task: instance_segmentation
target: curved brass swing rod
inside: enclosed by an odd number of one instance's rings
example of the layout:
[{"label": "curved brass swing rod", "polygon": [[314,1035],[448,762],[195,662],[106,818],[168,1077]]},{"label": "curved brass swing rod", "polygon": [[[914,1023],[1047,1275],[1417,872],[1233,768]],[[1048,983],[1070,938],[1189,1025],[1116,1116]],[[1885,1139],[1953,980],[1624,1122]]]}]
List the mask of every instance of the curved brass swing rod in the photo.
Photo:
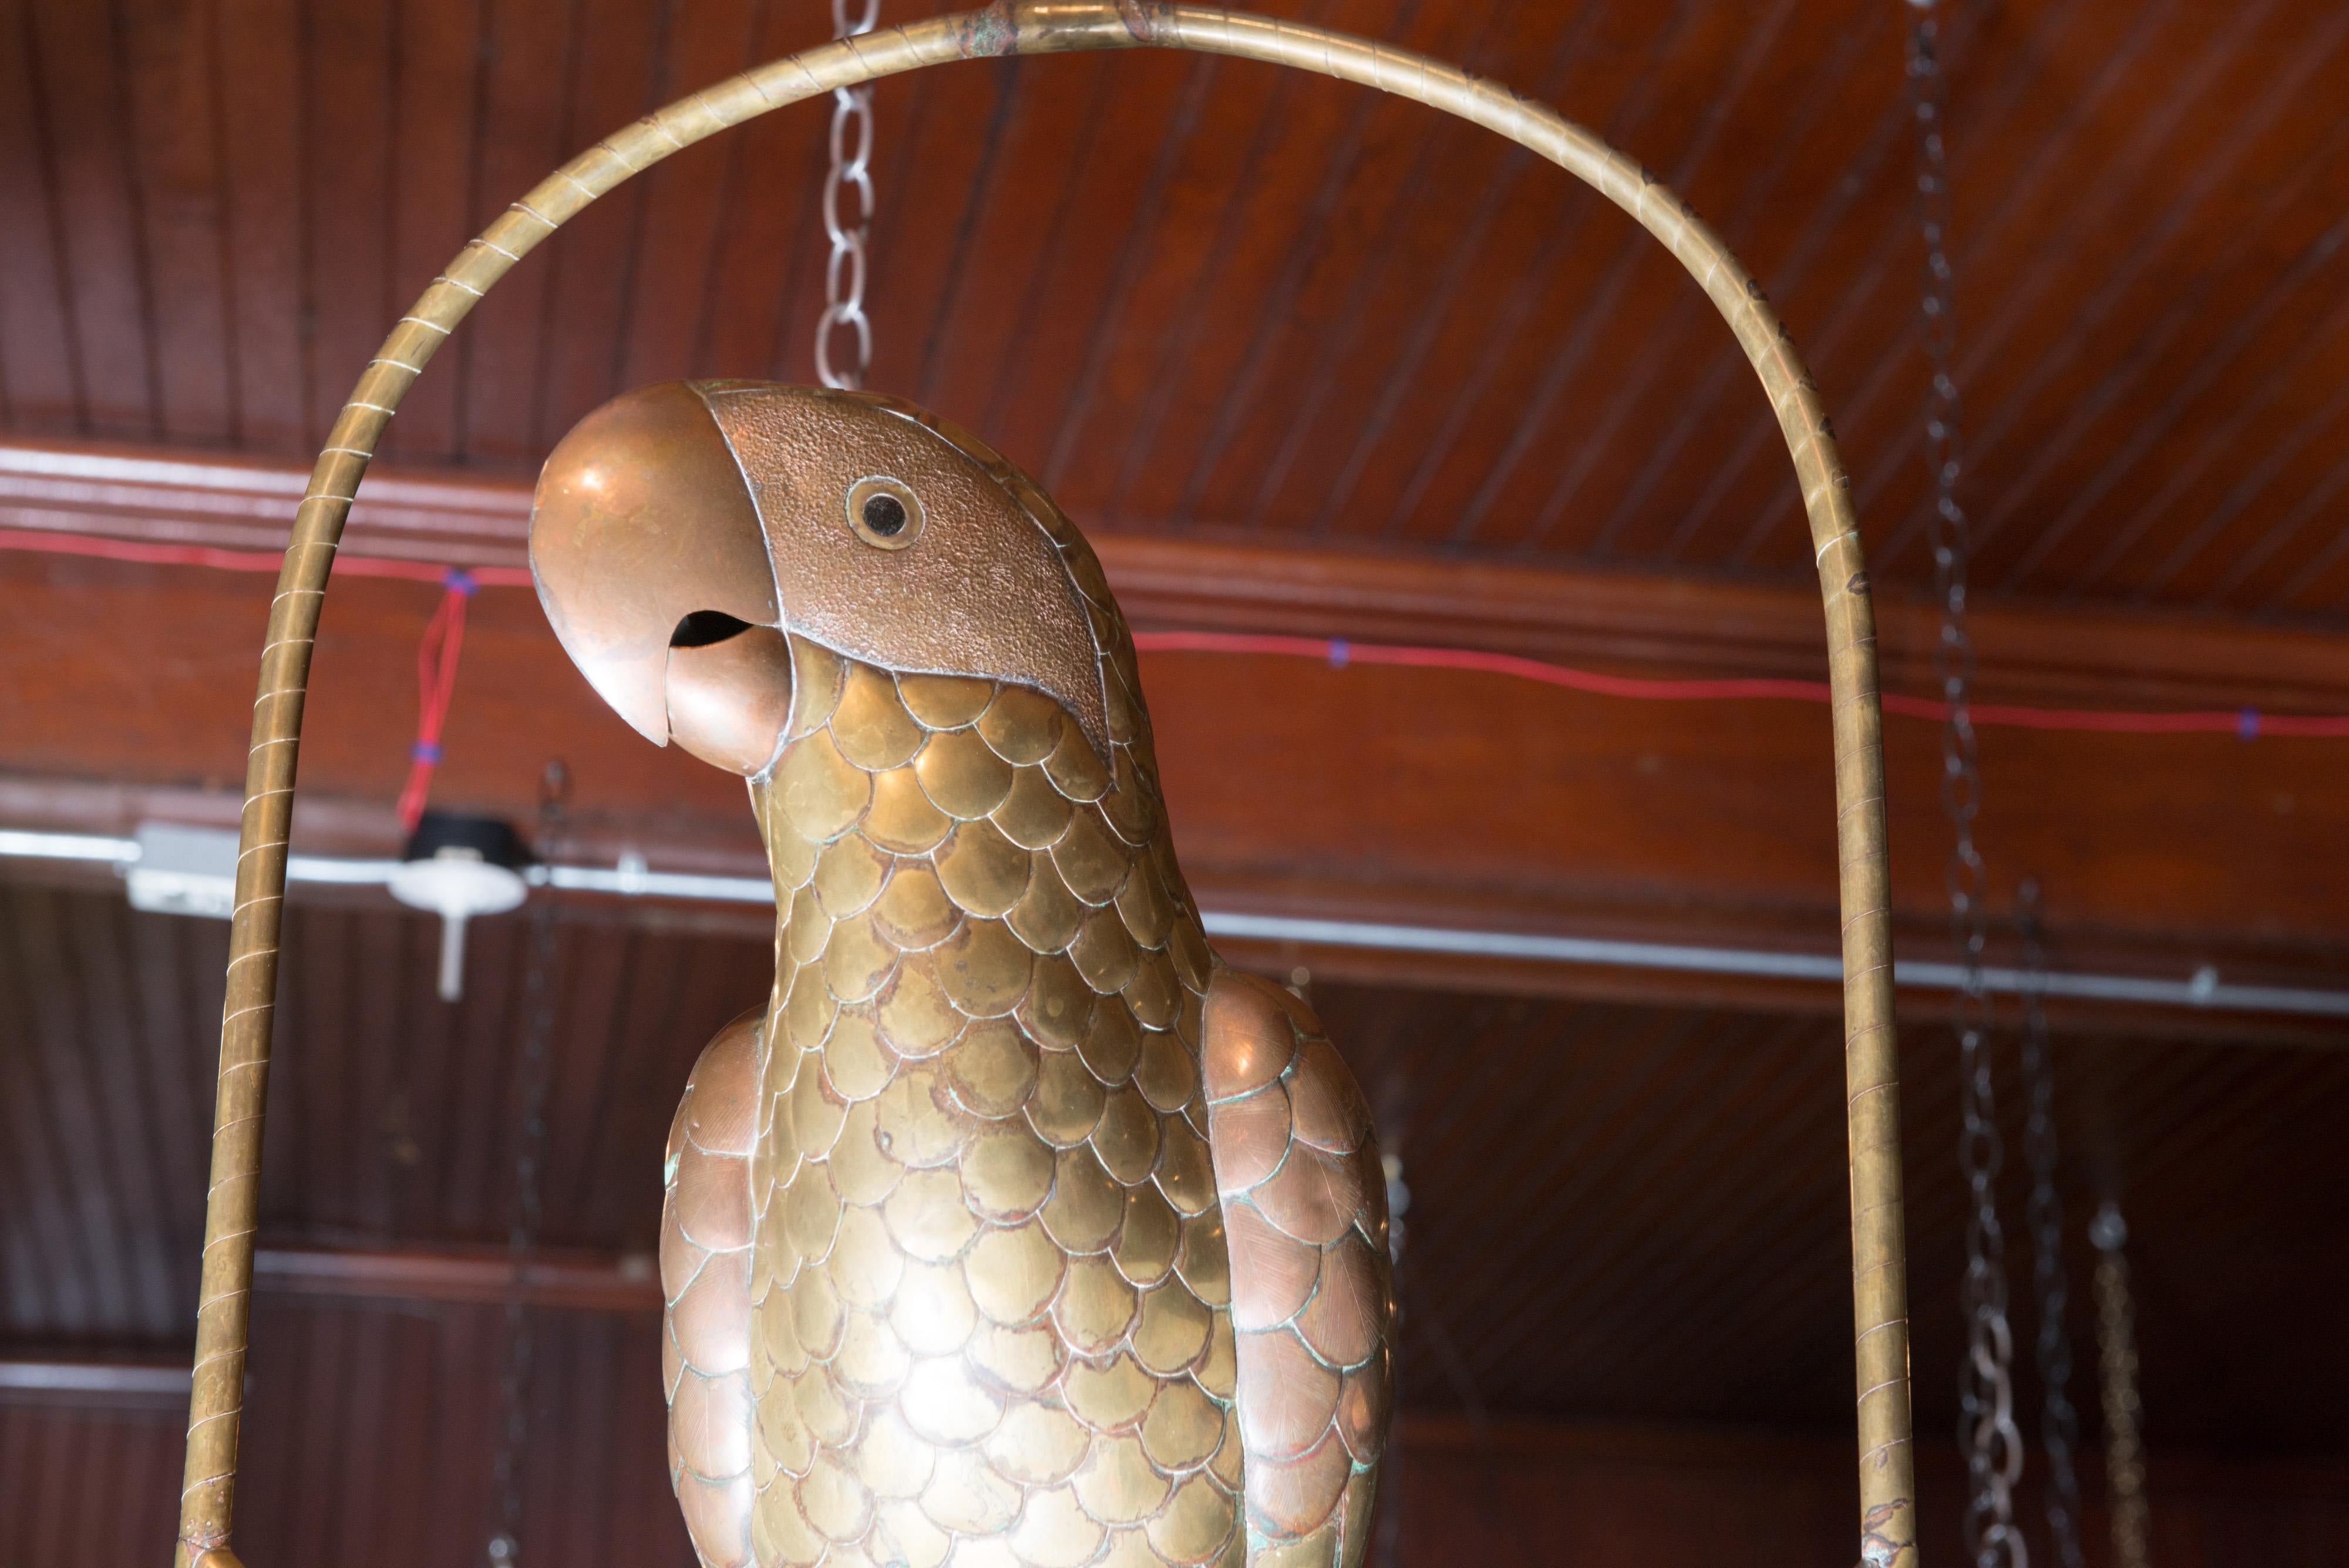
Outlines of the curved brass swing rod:
[{"label": "curved brass swing rod", "polygon": [[928,65],[1010,55],[1152,46],[1226,55],[1310,70],[1415,100],[1490,129],[1573,172],[1640,222],[1680,260],[1729,324],[1770,396],[1798,476],[1818,564],[1829,645],[1838,820],[1862,1527],[1859,1558],[1866,1568],[1914,1568],[1916,1554],[1904,1241],[1881,742],[1873,624],[1849,484],[1818,394],[1758,286],[1686,204],[1633,161],[1551,110],[1442,62],[1340,34],[1212,6],[1134,0],[998,0],[997,5],[833,43],[771,63],[672,103],[572,160],[489,224],[396,325],[339,415],[300,505],[272,607],[256,700],[232,935],[178,1562],[189,1568],[236,1568],[230,1539],[248,1324],[262,1124],[296,756],[313,642],[337,543],[355,492],[388,422],[423,367],[472,306],[521,258],[587,204],[679,149],[783,105]]}]

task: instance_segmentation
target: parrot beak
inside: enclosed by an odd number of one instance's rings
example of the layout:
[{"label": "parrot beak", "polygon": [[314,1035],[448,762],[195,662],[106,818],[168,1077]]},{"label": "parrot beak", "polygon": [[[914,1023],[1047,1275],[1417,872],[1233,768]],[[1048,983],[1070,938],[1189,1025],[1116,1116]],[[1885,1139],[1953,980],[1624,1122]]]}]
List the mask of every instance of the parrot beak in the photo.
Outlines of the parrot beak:
[{"label": "parrot beak", "polygon": [[533,503],[529,555],[543,606],[565,651],[605,701],[629,724],[659,745],[674,741],[707,762],[748,776],[763,772],[779,752],[790,715],[791,662],[763,528],[735,458],[698,394],[683,383],[666,383],[630,392],[590,414],[559,443],[542,472]]}]

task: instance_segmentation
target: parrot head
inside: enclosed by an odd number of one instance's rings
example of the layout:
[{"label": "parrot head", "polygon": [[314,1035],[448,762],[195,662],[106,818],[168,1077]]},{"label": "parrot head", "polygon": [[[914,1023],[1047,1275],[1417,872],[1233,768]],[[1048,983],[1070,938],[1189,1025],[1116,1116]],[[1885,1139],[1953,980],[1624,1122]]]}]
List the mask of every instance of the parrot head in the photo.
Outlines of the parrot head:
[{"label": "parrot head", "polygon": [[1054,698],[1106,755],[1102,647],[1069,557],[1075,533],[1030,481],[975,439],[904,403],[874,395],[753,382],[669,382],[630,391],[586,416],[553,451],[535,490],[529,551],[541,601],[564,649],[609,706],[644,735],[737,774],[757,778],[772,768],[792,732],[792,637],[896,672],[970,676],[1030,686]]}]

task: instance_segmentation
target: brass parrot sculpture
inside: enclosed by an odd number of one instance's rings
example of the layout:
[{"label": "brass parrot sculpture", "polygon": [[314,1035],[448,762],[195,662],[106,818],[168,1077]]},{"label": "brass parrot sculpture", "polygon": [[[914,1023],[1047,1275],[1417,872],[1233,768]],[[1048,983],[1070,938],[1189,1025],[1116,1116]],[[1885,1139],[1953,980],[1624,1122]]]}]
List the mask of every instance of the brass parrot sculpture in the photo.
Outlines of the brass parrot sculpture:
[{"label": "brass parrot sculpture", "polygon": [[1350,1568],[1363,1559],[1392,1406],[1393,1311],[1382,1174],[1363,1096],[1308,1007],[1283,989],[1226,967],[1209,948],[1171,846],[1132,639],[1092,549],[1030,478],[969,434],[894,399],[761,383],[707,382],[644,388],[590,414],[551,454],[536,493],[530,551],[543,604],[565,649],[605,701],[643,734],[746,777],[777,892],[776,977],[769,1003],[714,1039],[693,1071],[668,1141],[661,1253],[671,1480],[704,1564],[1046,1568],[1179,1564]]}]

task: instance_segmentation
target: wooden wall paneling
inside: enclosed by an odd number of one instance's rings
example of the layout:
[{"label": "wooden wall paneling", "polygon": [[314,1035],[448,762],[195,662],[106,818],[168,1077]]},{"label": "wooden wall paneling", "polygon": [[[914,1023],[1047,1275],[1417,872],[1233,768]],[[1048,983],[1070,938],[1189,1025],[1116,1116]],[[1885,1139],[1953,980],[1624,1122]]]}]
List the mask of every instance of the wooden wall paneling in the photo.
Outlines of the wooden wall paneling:
[{"label": "wooden wall paneling", "polygon": [[[1758,701],[1654,704],[1587,696],[1484,672],[1325,665],[1281,657],[1151,651],[1144,656],[1174,806],[1193,875],[1219,897],[1410,919],[1540,924],[1573,909],[1690,929],[1724,921],[1741,941],[1795,942],[1826,907],[1824,716],[1812,705]],[[2066,940],[2266,944],[2316,971],[2340,928],[2320,843],[2343,808],[2328,740],[2064,733],[2000,728],[1985,732],[1986,840],[2049,887],[2050,916]],[[1666,672],[1807,674],[1816,636],[1788,595],[1534,575],[1520,604],[1489,568],[1465,568],[1458,585],[1423,569],[1111,538],[1104,548],[1143,622],[1473,640]],[[23,789],[34,776],[233,790],[251,634],[267,591],[265,578],[20,556],[0,563],[19,612],[0,635],[47,679],[19,695],[9,767]],[[542,763],[570,760],[583,843],[631,837],[673,857],[751,852],[739,793],[719,774],[632,738],[567,670],[528,596],[501,589],[477,598],[437,798],[532,819]],[[1980,626],[1990,700],[2094,706],[2349,705],[2337,648],[2322,635],[2100,616],[1991,611]],[[412,650],[433,599],[432,585],[361,578],[344,585],[319,645],[320,702],[304,763],[316,823],[388,796],[404,773],[413,715]],[[1930,721],[1897,717],[1888,730],[1900,906],[1927,929],[1939,905],[1938,730]],[[1886,602],[1887,671],[1896,682],[1925,682],[1931,621],[1894,598]],[[1316,778],[1314,811],[1265,812],[1255,773],[1227,760],[1298,757],[1288,776]],[[106,628],[105,657],[67,657],[96,628]],[[1682,627],[1719,639],[1676,646]]]},{"label": "wooden wall paneling", "polygon": [[191,1322],[199,1282],[200,1252],[189,1252],[181,1239],[202,1235],[205,1184],[186,1177],[207,1169],[217,1054],[187,1049],[191,1033],[202,1034],[223,1012],[225,937],[188,921],[133,919],[127,910],[117,910],[110,945],[121,954],[126,994],[135,1036],[133,1057],[124,1072],[135,1080],[147,1113],[139,1150],[150,1181],[159,1189],[160,1237],[170,1243],[159,1250],[164,1277],[162,1322],[173,1334]]},{"label": "wooden wall paneling", "polygon": [[[1796,1568],[1847,1545],[1847,1481],[1833,1438],[1803,1433],[1690,1431],[1656,1428],[1407,1416],[1402,1425],[1392,1497],[1400,1501],[1405,1568],[1475,1568],[1495,1562],[1606,1566],[1728,1550],[1744,1568]],[[407,1377],[380,1440],[380,1466],[336,1513],[267,1478],[248,1501],[276,1561],[308,1540],[352,1568],[457,1564],[477,1558],[492,1507],[489,1477],[495,1369],[486,1314],[439,1323],[433,1350],[374,1352],[373,1342],[420,1346],[427,1342],[378,1322],[369,1326],[370,1350]],[[667,1493],[657,1418],[644,1392],[630,1385],[642,1367],[616,1350],[616,1324],[564,1314],[549,1324],[557,1359],[533,1411],[525,1549],[590,1568],[692,1560]],[[0,1404],[0,1536],[14,1555],[46,1568],[107,1568],[151,1553],[170,1534],[179,1433],[168,1412]],[[2155,1454],[2150,1484],[2164,1559],[2183,1568],[2319,1568],[2349,1549],[2339,1462],[2171,1452]],[[1945,1441],[1921,1445],[1929,1549],[1946,1555],[1960,1551],[1957,1521],[1963,1479],[1957,1454]],[[2108,1525],[2091,1459],[2084,1535],[2091,1565],[2108,1562]],[[2017,1511],[2043,1545],[2035,1477]],[[439,1407],[428,1416],[408,1407],[437,1393]]]},{"label": "wooden wall paneling", "polygon": [[151,1340],[168,1339],[180,1324],[193,1280],[171,1255],[171,1242],[181,1234],[173,1183],[160,1163],[145,1156],[165,1134],[160,1124],[151,1075],[139,1057],[138,1028],[125,1005],[132,994],[131,977],[124,967],[125,921],[121,909],[91,901],[71,905],[61,930],[62,950],[46,956],[72,987],[74,1006],[57,1023],[66,1046],[58,1065],[71,1069],[96,1119],[91,1146],[123,1231],[130,1238],[125,1283],[133,1311],[126,1336]]},{"label": "wooden wall paneling", "polygon": [[[56,1187],[65,1198],[37,1267],[56,1267],[63,1277],[54,1300],[58,1316],[105,1337],[135,1338],[161,1327],[151,1320],[169,1309],[146,1296],[135,1259],[110,1240],[140,1234],[126,1193],[119,1085],[109,1085],[81,1045],[88,1033],[78,1013],[86,1002],[79,978],[66,964],[71,939],[61,928],[57,903],[38,898],[12,901],[5,940],[25,1016],[18,1083],[11,1098],[21,1106],[16,1130],[20,1163],[36,1167],[35,1181]],[[56,976],[61,983],[39,984],[35,976]]]},{"label": "wooden wall paneling", "polygon": [[[1835,1020],[1706,1008],[1493,999],[1315,980],[1315,1002],[1371,1094],[1414,1195],[1408,1227],[1406,1381],[1417,1404],[1613,1417],[1830,1428],[1840,1413],[1842,1199]],[[2099,1192],[2119,1187],[2135,1229],[2147,1396],[2169,1445],[2327,1451],[2340,1444],[2344,1357],[2318,1321],[2343,1287],[2335,1126],[2349,1104],[2340,1053],[2064,1031],[2054,1044],[2064,1197],[2075,1234]],[[555,1036],[545,1243],[529,1288],[548,1307],[649,1310],[663,1121],[693,1054],[720,1020],[765,993],[768,943],[617,927],[583,908],[567,915],[564,973],[582,981]],[[395,1146],[393,1076],[347,1071],[342,1106],[322,1108],[322,1074],[371,1044],[290,1010],[272,1121],[305,1127],[313,1159],[269,1165],[260,1291],[264,1301],[420,1312],[440,1303],[497,1304],[510,1278],[502,1241],[519,1116],[496,1113],[481,1153],[448,1111],[417,1110],[407,1125],[419,1150],[390,1215],[368,1209]],[[404,930],[394,973],[347,992],[403,1016],[411,1105],[432,1108],[498,1098],[521,1047],[504,997],[484,989],[452,1011],[433,1001],[430,919],[299,905],[288,948],[291,981],[371,964],[368,944],[334,940],[338,927],[381,923]],[[0,1147],[19,1234],[79,1220],[93,1199],[159,1184],[200,1190],[202,1166],[133,1137],[138,1111],[86,1075],[25,1076],[28,1031],[2,1035],[11,1108],[67,1130],[93,1121],[108,1168],[34,1159],[13,1121]],[[102,1316],[106,1277],[134,1281],[193,1261],[199,1227],[167,1216],[165,1231],[121,1223],[70,1230],[37,1282],[11,1278],[9,1340],[18,1345],[102,1332],[114,1345],[184,1345],[183,1300],[153,1329]],[[1952,1169],[1934,1161],[1911,1175],[1920,1366],[1946,1366],[1958,1355],[1957,1285],[1967,1207]],[[56,962],[16,993],[51,992],[39,1015],[70,1012],[107,921],[185,926],[166,917],[124,914],[112,894],[16,888],[7,897],[58,930]],[[1905,1039],[1906,1110],[1920,1147],[1946,1147],[1958,1125],[1955,1055],[1944,1028],[1914,1019]],[[201,1066],[214,1044],[211,1015],[177,1019],[175,1054]],[[85,1007],[79,1052],[100,1064],[122,1054],[96,1031],[131,1025]],[[1920,1384],[1920,1420],[1953,1419],[1946,1381]],[[2015,1041],[1993,1039],[2000,1074],[2013,1082]],[[523,922],[507,918],[475,934],[513,940]],[[2085,1311],[2072,1320],[2083,1366],[2091,1353]],[[2210,1343],[2229,1345],[2226,1376],[2211,1375]],[[2020,1137],[2020,1106],[2007,1104],[2005,1132]],[[339,1359],[288,1376],[329,1378]]]},{"label": "wooden wall paneling", "polygon": [[[519,1062],[528,1023],[523,1011],[529,962],[534,947],[532,919],[484,923],[469,930],[465,985],[474,1002],[459,1007],[443,1052],[425,1064],[426,1084],[438,1083],[439,1090],[420,1089],[416,1101],[419,1134],[432,1187],[428,1207],[439,1227],[465,1235],[494,1235],[514,1213],[512,1140],[523,1126],[525,1106]],[[556,962],[563,961],[564,932],[556,931]],[[561,995],[559,971],[554,994]]]},{"label": "wooden wall paneling", "polygon": [[[16,1203],[0,1210],[0,1244],[8,1267],[0,1271],[12,1336],[32,1337],[88,1315],[70,1219],[53,1205]],[[50,1147],[54,1130],[40,1117],[42,1064],[32,1046],[36,1034],[28,1000],[20,982],[0,994],[13,1049],[0,1058],[0,1115],[7,1132],[0,1140],[0,1156],[10,1192],[29,1193],[61,1168]],[[17,982],[21,972],[11,943],[0,950],[0,976]]]},{"label": "wooden wall paneling", "polygon": [[105,1568],[160,1557],[174,1533],[181,1437],[180,1425],[154,1411],[74,1407],[57,1404],[0,1402],[0,1547],[12,1560],[46,1568]]}]

